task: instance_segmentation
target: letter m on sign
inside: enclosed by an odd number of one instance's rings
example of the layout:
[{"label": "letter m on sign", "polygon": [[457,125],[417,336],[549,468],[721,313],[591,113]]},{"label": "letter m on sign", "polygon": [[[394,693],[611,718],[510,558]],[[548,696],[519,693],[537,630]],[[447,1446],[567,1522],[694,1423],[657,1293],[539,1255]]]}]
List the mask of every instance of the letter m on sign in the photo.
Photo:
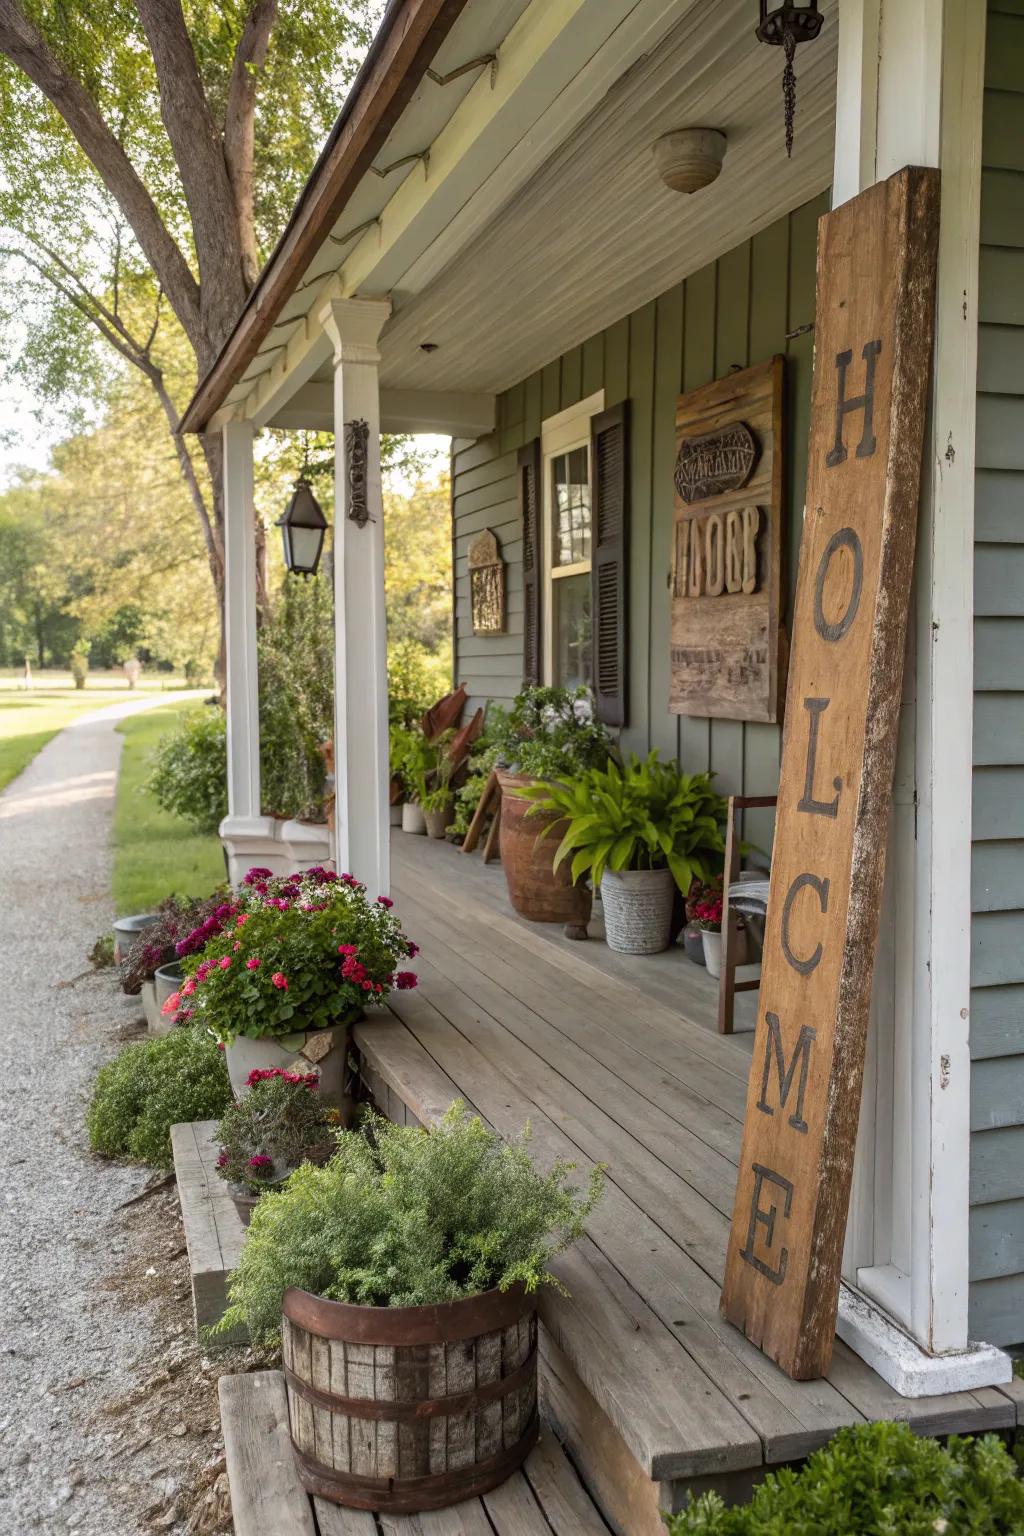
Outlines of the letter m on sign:
[{"label": "letter m on sign", "polygon": [[806,499],[793,618],[787,707],[757,1023],[721,1311],[792,1376],[811,1379],[826,1372],[832,1353],[856,1138],[897,735],[931,357],[938,220],[938,172],[908,168],[828,214],[819,223],[816,335]]}]

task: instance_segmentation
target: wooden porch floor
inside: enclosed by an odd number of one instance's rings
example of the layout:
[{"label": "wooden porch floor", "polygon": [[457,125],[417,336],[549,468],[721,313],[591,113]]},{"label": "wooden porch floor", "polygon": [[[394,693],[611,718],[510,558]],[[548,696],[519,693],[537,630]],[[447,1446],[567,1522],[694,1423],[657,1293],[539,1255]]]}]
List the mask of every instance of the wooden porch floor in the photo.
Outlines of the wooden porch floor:
[{"label": "wooden porch floor", "polygon": [[[398,833],[393,836],[393,893],[408,933],[422,946],[419,989],[393,997],[392,1017],[359,1025],[356,1037],[372,1077],[398,1110],[429,1123],[459,1094],[502,1134],[514,1134],[529,1119],[539,1161],[568,1156],[585,1170],[598,1161],[607,1165],[608,1188],[583,1244],[559,1264],[572,1303],[546,1296],[541,1313],[547,1330],[654,1483],[721,1474],[802,1457],[844,1425],[867,1419],[902,1419],[924,1434],[1009,1428],[1016,1423],[1019,1384],[914,1400],[902,1398],[838,1339],[827,1380],[793,1383],[718,1314],[750,1055],[750,1036],[719,1038],[714,1027],[714,983],[678,951],[638,960],[614,955],[600,942],[567,942],[556,928],[522,922],[508,905],[502,870],[444,844]],[[741,999],[752,1019],[754,996]]]}]

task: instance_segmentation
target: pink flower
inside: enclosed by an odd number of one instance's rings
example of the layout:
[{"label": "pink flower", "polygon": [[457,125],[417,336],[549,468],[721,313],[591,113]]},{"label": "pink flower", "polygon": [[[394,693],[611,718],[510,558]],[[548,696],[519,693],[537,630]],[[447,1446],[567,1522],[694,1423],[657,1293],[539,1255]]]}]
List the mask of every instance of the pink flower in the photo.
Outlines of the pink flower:
[{"label": "pink flower", "polygon": [[345,956],[355,956],[357,953],[357,946],[350,944],[340,944],[338,947],[338,953]]},{"label": "pink flower", "polygon": [[248,920],[248,914],[243,913],[238,915],[236,922],[237,927],[241,928]]},{"label": "pink flower", "polygon": [[241,950],[242,946],[240,941],[236,941],[233,945],[233,952],[237,952]]},{"label": "pink flower", "polygon": [[280,990],[288,990],[288,980],[282,972],[278,971],[272,974],[271,980],[274,986]]},{"label": "pink flower", "polygon": [[418,978],[414,973],[406,971],[401,971],[396,974],[395,983],[399,990],[408,990],[416,987],[418,983]]},{"label": "pink flower", "polygon": [[410,940],[407,943],[406,951],[409,957],[412,958],[416,957],[420,952],[420,946]]},{"label": "pink flower", "polygon": [[230,956],[226,955],[219,960],[219,966],[221,970],[225,970],[229,968],[232,962]]},{"label": "pink flower", "polygon": [[167,1016],[173,1015],[178,1009],[180,1005],[180,993],[174,992],[166,999],[161,1008],[161,1014]]},{"label": "pink flower", "polygon": [[245,963],[247,969],[251,971],[259,968],[261,962],[259,957],[250,957]]},{"label": "pink flower", "polygon": [[221,1149],[217,1158],[217,1167],[224,1167],[228,1161],[228,1154],[226,1150]]},{"label": "pink flower", "polygon": [[189,977],[183,984],[180,990],[180,996],[192,996],[196,990],[196,982],[193,977]]},{"label": "pink flower", "polygon": [[377,899],[377,903],[386,909],[391,909],[394,905],[393,899],[383,896],[379,896]]},{"label": "pink flower", "polygon": [[226,1046],[224,1042],[217,1042],[217,1049],[222,1052],[226,1051]]}]

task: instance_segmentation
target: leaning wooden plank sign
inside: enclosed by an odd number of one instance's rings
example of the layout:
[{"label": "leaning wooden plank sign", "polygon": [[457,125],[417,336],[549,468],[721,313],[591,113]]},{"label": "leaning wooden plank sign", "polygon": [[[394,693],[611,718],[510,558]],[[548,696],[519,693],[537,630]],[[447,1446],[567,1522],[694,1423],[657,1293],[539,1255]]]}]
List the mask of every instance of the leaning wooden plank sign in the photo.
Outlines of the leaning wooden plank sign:
[{"label": "leaning wooden plank sign", "polygon": [[819,227],[815,353],[806,508],[796,598],[778,808],[758,1019],[721,1311],[791,1375],[799,1380],[823,1375],[831,1359],[857,1127],[895,754],[932,343],[939,173],[909,167],[822,218]]}]

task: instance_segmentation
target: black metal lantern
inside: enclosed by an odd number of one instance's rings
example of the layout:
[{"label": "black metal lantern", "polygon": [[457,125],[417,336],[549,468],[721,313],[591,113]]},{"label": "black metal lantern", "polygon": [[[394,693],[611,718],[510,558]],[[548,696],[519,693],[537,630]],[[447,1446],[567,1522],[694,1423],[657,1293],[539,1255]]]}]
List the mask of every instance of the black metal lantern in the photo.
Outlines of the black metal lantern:
[{"label": "black metal lantern", "polygon": [[323,512],[307,480],[301,477],[296,482],[291,501],[277,524],[282,530],[285,565],[289,572],[306,576],[316,574],[328,524]]},{"label": "black metal lantern", "polygon": [[792,156],[796,100],[796,80],[793,62],[797,45],[814,39],[818,36],[824,19],[818,10],[817,0],[808,0],[802,4],[789,0],[769,10],[768,0],[760,0],[760,21],[755,33],[759,40],[768,44],[782,46],[785,54],[785,64],[783,74],[783,91],[787,156]]}]

